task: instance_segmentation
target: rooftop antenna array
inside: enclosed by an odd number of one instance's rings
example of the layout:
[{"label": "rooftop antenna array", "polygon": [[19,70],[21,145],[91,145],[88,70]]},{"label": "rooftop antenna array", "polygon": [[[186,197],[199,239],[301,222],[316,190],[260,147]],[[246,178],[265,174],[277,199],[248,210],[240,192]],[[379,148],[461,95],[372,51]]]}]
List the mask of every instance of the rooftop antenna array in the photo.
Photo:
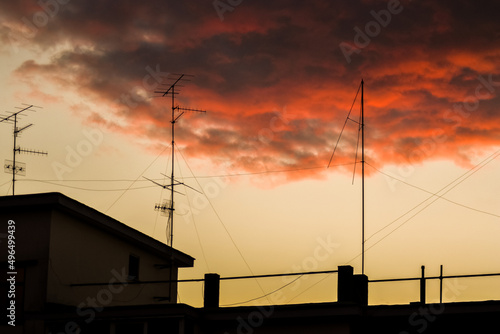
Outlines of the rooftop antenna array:
[{"label": "rooftop antenna array", "polygon": [[26,164],[22,162],[16,161],[16,154],[25,153],[41,155],[48,155],[48,153],[43,151],[27,149],[22,148],[17,145],[17,138],[21,132],[32,126],[34,124],[30,124],[18,129],[17,122],[18,117],[24,116],[23,112],[28,111],[36,111],[32,108],[42,108],[32,105],[23,104],[26,106],[24,107],[16,107],[20,111],[14,112],[6,112],[11,115],[5,116],[0,115],[0,123],[4,122],[13,124],[13,160],[5,160],[4,169],[5,173],[12,173],[12,195],[15,196],[15,189],[16,175],[26,176]]},{"label": "rooftop antenna array", "polygon": [[175,186],[182,185],[194,190],[197,191],[197,190],[175,179],[174,173],[175,163],[175,156],[174,152],[175,146],[175,125],[178,119],[186,112],[199,112],[206,113],[205,110],[181,107],[175,103],[175,97],[179,92],[178,87],[184,87],[180,84],[187,81],[189,81],[194,75],[180,74],[173,74],[174,78],[171,77],[167,79],[174,82],[166,85],[169,87],[166,91],[154,91],[158,94],[162,94],[161,97],[166,97],[171,96],[171,172],[171,176],[163,175],[170,179],[170,184],[164,185],[149,179],[152,182],[165,189],[171,190],[171,197],[168,207],[166,203],[158,204],[155,205],[155,210],[159,210],[160,212],[164,212],[168,211],[168,229],[171,235],[167,237],[171,247],[173,247],[173,221],[174,201],[174,193],[180,193],[174,190]]},{"label": "rooftop antenna array", "polygon": [[[183,74],[172,74],[173,76],[166,79],[174,82],[170,84],[164,84],[169,89],[160,91],[155,91],[156,94],[161,94],[161,97],[171,97],[171,170],[171,175],[169,176],[162,174],[170,180],[169,184],[164,185],[150,179],[150,181],[165,189],[170,190],[170,200],[165,201],[162,203],[157,203],[155,206],[155,210],[160,212],[163,215],[168,215],[167,229],[170,233],[170,236],[167,231],[167,244],[168,242],[173,250],[173,238],[174,218],[173,213],[175,209],[174,206],[174,193],[183,194],[175,190],[174,188],[181,185],[196,191],[199,192],[199,191],[176,179],[174,171],[175,165],[175,155],[174,151],[175,147],[175,124],[185,112],[195,112],[206,113],[205,110],[177,106],[174,97],[180,93],[179,87],[183,87],[182,83],[190,81],[190,78],[194,77],[193,75]],[[170,281],[172,281],[173,270],[170,270]],[[172,269],[173,267],[173,252],[172,254]]]}]

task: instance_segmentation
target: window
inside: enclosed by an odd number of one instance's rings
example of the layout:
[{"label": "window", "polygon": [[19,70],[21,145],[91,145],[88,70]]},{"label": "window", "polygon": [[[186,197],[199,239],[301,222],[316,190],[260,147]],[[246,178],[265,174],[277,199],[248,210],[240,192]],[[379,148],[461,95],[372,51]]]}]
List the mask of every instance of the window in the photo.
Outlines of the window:
[{"label": "window", "polygon": [[139,264],[140,260],[138,256],[130,254],[129,257],[129,262],[128,279],[131,280],[139,280]]}]

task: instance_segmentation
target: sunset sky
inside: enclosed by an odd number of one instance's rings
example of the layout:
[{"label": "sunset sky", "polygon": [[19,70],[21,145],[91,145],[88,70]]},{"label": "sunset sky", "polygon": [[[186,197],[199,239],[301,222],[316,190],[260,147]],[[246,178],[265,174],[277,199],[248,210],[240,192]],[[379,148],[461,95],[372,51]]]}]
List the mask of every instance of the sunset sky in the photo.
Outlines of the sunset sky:
[{"label": "sunset sky", "polygon": [[[349,264],[361,273],[361,177],[360,150],[355,167],[360,99],[356,100],[329,168],[327,167],[362,78],[364,82],[366,166],[366,273],[370,279],[418,276],[424,264],[429,275],[438,275],[441,263],[447,275],[499,272],[500,230],[500,19],[500,2],[492,1],[369,0],[361,1],[262,1],[258,0],[166,1],[0,0],[0,101],[4,118],[25,104],[43,107],[24,112],[18,126],[32,125],[17,138],[21,148],[48,152],[48,156],[18,155],[28,171],[16,181],[16,194],[60,192],[166,243],[166,218],[154,210],[155,204],[169,199],[169,193],[143,177],[165,184],[170,173],[170,99],[158,97],[181,73],[191,75],[175,97],[181,107],[204,109],[206,113],[186,112],[176,124],[176,177],[206,195],[178,186],[173,246],[196,258],[194,268],[181,270],[180,278],[199,278],[209,271],[226,276],[336,269],[338,265]],[[319,275],[306,278],[281,278],[222,283],[221,305],[251,300],[289,284],[277,293],[248,303],[336,301],[336,275]],[[448,300],[500,299],[500,292],[491,290],[500,280],[460,280],[460,289],[449,288]],[[405,303],[418,299],[417,285],[370,285],[370,303]],[[197,306],[202,304],[202,285],[195,283],[182,283],[179,301]],[[0,123],[1,159],[12,160],[12,123]],[[12,177],[7,173],[0,177],[0,195],[12,194]],[[428,300],[438,299],[437,289],[431,285]]]}]

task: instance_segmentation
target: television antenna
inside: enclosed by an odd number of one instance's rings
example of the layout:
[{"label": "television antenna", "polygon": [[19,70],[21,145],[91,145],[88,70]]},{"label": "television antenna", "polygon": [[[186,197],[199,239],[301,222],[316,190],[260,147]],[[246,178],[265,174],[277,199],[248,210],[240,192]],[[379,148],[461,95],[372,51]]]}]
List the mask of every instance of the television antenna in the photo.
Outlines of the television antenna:
[{"label": "television antenna", "polygon": [[[155,210],[159,211],[163,215],[168,215],[167,230],[167,241],[172,249],[170,275],[170,281],[173,282],[173,266],[174,262],[173,249],[174,209],[174,194],[179,192],[175,190],[175,186],[184,186],[201,193],[201,192],[190,186],[175,179],[175,175],[174,171],[175,165],[175,124],[185,112],[195,112],[206,113],[206,111],[200,109],[180,107],[175,101],[175,96],[179,94],[179,87],[183,87],[181,83],[188,81],[195,76],[186,74],[172,74],[176,77],[166,79],[174,82],[168,85],[168,90],[156,91],[154,92],[162,95],[159,97],[171,97],[171,172],[171,176],[163,175],[171,180],[169,184],[162,184],[150,179],[147,179],[164,189],[170,190],[170,200],[165,201],[160,204],[155,204]],[[170,286],[170,296],[173,296],[173,285]]]},{"label": "television antenna", "polygon": [[9,115],[1,118],[0,123],[4,122],[13,124],[13,160],[5,160],[4,169],[5,173],[12,173],[12,195],[15,196],[15,189],[16,175],[25,176],[26,174],[26,164],[22,162],[16,161],[16,154],[24,153],[42,155],[48,155],[48,153],[42,151],[22,148],[17,145],[17,138],[21,132],[32,126],[34,124],[29,124],[21,128],[17,128],[17,118],[25,115],[21,114],[26,111],[36,111],[31,108],[42,108],[37,106],[24,104],[27,107],[16,107],[20,111],[14,112],[7,112],[11,114]]},{"label": "television antenna", "polygon": [[165,200],[160,204],[155,204],[155,211],[160,211],[161,215],[163,216],[167,216],[168,213],[171,205],[169,200]]},{"label": "television antenna", "polygon": [[186,112],[197,112],[206,113],[205,110],[181,107],[175,103],[175,95],[179,94],[178,87],[184,87],[180,84],[189,80],[195,76],[186,74],[173,74],[175,78],[169,78],[166,80],[172,80],[173,84],[168,84],[168,89],[164,91],[154,91],[158,94],[162,94],[161,97],[171,96],[171,172],[171,176],[163,175],[170,179],[170,184],[164,185],[148,178],[148,180],[156,184],[164,189],[170,190],[171,196],[168,208],[161,204],[155,204],[155,210],[168,211],[168,219],[167,228],[170,232],[170,236],[167,235],[167,244],[168,242],[173,249],[173,227],[174,197],[174,193],[180,193],[174,189],[177,186],[182,185],[186,187],[199,192],[199,191],[175,179],[174,173],[175,163],[175,155],[174,151],[175,147],[175,125],[179,118]]}]

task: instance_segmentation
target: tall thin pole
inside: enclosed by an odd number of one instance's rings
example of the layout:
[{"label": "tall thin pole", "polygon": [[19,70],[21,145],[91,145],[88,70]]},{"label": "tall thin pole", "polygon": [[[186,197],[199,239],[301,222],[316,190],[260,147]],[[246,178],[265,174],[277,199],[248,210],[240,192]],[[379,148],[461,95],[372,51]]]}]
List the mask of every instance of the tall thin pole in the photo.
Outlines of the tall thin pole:
[{"label": "tall thin pole", "polygon": [[362,161],[361,159],[362,167],[362,274],[364,274],[365,260],[365,211],[364,213],[365,208],[364,179],[364,169],[365,165],[364,148],[364,82],[362,79],[361,84],[361,118],[362,152]]},{"label": "tall thin pole", "polygon": [[12,196],[15,196],[15,184],[16,164],[16,148],[17,128],[17,114],[15,114],[14,117],[14,129],[13,134],[14,138],[13,155],[13,159],[12,178]]},{"label": "tall thin pole", "polygon": [[171,192],[170,215],[170,245],[173,250],[173,222],[174,200],[174,155],[175,157],[174,150],[174,137],[175,121],[176,123],[175,116],[175,84],[172,88],[172,107],[171,130],[171,137],[172,135],[171,144],[171,159],[172,163],[171,170],[171,183],[170,188]]},{"label": "tall thin pole", "polygon": [[174,295],[174,284],[172,283],[173,279],[174,264],[173,245],[174,211],[174,159],[175,155],[174,148],[174,132],[176,119],[175,118],[175,84],[172,87],[172,100],[171,107],[172,111],[171,120],[171,164],[172,162],[171,171],[171,182],[170,186],[171,194],[170,211],[169,209],[170,236],[171,258],[171,262],[169,274],[171,283],[170,284],[169,298],[171,303],[175,303],[177,300],[172,300]]},{"label": "tall thin pole", "polygon": [[[189,111],[206,112],[206,111],[197,109],[187,108],[183,108],[175,105],[175,85],[182,80],[185,75],[181,74],[170,87],[167,91],[156,91],[156,93],[162,93],[162,96],[166,96],[171,93],[171,169],[170,184],[171,200],[169,208],[169,220],[167,225],[170,229],[171,264],[170,271],[170,282],[173,282],[174,266],[173,234],[174,224],[174,194],[175,192],[174,187],[177,185],[183,185],[191,188],[183,183],[175,180],[175,138],[175,124],[185,111]],[[174,290],[177,286],[172,283],[170,286],[170,302],[174,303]],[[162,211],[168,208],[158,204],[155,209],[159,208]],[[168,186],[163,185],[151,180],[156,184],[162,186],[163,189],[168,188]],[[176,117],[176,111],[180,113]]]}]

